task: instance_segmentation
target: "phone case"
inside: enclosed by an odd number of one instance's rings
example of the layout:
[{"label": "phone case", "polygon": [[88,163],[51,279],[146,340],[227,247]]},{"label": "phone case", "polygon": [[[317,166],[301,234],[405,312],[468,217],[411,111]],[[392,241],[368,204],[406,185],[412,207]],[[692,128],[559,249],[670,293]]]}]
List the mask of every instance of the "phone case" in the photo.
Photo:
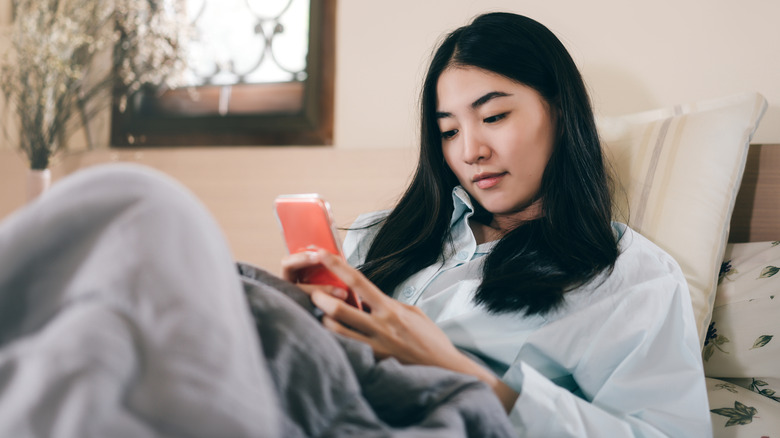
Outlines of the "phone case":
[{"label": "phone case", "polygon": [[[316,247],[337,255],[343,258],[330,207],[328,203],[316,194],[298,194],[294,195],[282,195],[276,198],[274,208],[289,254],[310,250]],[[348,292],[347,302],[358,308],[362,308],[358,297],[342,281],[323,266],[320,265],[301,270],[298,275],[298,282],[310,284],[324,284],[336,286]]]}]

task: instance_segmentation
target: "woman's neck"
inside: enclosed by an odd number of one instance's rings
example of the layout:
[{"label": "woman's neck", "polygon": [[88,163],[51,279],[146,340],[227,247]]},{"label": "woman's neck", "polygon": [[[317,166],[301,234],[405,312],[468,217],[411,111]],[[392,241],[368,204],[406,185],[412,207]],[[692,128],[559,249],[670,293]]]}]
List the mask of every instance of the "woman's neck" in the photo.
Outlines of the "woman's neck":
[{"label": "woman's neck", "polygon": [[471,220],[470,219],[469,224],[476,241],[477,245],[484,243],[496,240],[502,238],[505,232],[501,230],[486,224]]},{"label": "woman's neck", "polygon": [[536,219],[542,216],[541,201],[537,200],[520,211],[507,214],[493,214],[489,224],[484,223],[474,220],[470,220],[469,224],[475,237],[477,244],[498,240],[523,223]]}]

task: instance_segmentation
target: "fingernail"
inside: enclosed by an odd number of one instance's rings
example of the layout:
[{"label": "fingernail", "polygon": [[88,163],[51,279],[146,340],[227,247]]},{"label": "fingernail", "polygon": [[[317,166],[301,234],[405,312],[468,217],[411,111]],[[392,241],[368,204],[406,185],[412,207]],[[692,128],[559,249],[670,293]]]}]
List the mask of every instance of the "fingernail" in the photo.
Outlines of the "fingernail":
[{"label": "fingernail", "polygon": [[340,288],[334,288],[332,292],[332,295],[337,298],[344,299],[346,299],[348,295],[346,291]]}]

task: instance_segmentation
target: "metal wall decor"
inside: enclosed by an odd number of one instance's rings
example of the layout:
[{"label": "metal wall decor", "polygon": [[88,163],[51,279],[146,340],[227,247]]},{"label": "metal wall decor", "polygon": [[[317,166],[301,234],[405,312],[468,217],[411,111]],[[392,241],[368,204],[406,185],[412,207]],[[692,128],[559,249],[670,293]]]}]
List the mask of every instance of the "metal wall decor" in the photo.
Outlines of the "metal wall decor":
[{"label": "metal wall decor", "polygon": [[188,71],[184,74],[188,86],[249,84],[303,81],[307,78],[306,65],[309,34],[309,0],[186,0],[188,17],[196,30],[191,39],[188,58]]}]

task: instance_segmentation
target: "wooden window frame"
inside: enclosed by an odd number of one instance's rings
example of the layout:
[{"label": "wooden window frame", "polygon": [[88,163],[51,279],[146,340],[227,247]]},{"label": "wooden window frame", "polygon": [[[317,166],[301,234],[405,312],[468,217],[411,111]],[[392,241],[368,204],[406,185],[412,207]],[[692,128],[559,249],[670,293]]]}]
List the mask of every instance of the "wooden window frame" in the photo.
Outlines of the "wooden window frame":
[{"label": "wooden window frame", "polygon": [[306,81],[274,84],[245,84],[232,86],[230,112],[222,117],[207,108],[216,108],[222,86],[217,85],[197,87],[201,103],[190,101],[186,90],[169,90],[160,97],[155,97],[152,92],[140,93],[128,102],[124,112],[119,110],[119,96],[114,96],[112,106],[111,145],[119,147],[162,146],[299,145],[331,145],[333,141],[336,0],[311,0],[310,15],[309,49],[307,57],[307,76]]}]

